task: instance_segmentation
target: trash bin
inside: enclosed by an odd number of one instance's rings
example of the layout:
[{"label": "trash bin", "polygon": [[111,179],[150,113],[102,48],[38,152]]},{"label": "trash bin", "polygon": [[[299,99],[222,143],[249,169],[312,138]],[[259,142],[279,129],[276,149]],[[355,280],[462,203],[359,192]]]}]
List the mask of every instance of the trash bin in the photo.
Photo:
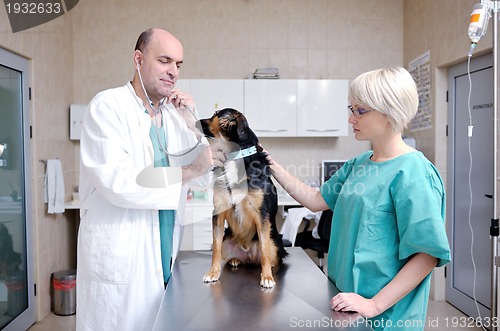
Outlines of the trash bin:
[{"label": "trash bin", "polygon": [[72,315],[76,313],[76,269],[70,269],[57,272],[53,274],[54,302],[54,313],[57,315]]},{"label": "trash bin", "polygon": [[18,272],[7,276],[5,283],[8,290],[7,305],[7,310],[6,315],[11,316],[17,316],[24,310],[28,307],[27,302],[28,297],[25,285],[25,280],[24,275],[20,272]]}]

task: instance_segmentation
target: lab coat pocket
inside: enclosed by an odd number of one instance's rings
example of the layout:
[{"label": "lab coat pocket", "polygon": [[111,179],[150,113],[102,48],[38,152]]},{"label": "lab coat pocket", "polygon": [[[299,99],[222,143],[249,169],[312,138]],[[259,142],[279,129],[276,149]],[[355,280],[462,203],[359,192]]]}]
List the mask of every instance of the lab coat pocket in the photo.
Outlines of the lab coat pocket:
[{"label": "lab coat pocket", "polygon": [[88,228],[89,233],[87,233],[86,249],[88,253],[89,272],[89,276],[96,281],[115,284],[125,284],[131,275],[132,254],[135,240],[133,240],[134,228],[132,224],[127,225],[93,225]]}]

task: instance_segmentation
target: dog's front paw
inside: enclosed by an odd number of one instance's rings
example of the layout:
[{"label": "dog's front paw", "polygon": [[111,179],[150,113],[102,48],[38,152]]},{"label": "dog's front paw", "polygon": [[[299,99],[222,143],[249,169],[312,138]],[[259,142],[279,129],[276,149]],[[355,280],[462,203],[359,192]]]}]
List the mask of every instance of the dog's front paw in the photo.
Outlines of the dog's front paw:
[{"label": "dog's front paw", "polygon": [[265,277],[261,276],[261,278],[260,285],[265,288],[271,288],[275,286],[276,284],[272,276],[268,277]]},{"label": "dog's front paw", "polygon": [[215,271],[211,270],[204,276],[203,280],[205,283],[216,282],[219,280],[220,276],[220,269],[219,271]]}]

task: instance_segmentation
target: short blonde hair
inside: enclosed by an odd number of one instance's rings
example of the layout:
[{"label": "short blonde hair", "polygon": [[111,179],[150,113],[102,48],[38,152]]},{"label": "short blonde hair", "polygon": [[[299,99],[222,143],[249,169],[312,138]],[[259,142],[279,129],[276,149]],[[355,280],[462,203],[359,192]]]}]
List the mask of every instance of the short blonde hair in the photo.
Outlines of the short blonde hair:
[{"label": "short blonde hair", "polygon": [[379,69],[363,73],[357,77],[351,82],[349,92],[349,100],[354,103],[358,103],[369,107],[386,115],[389,119],[393,132],[401,132],[406,128],[417,112],[419,100],[416,84],[409,72],[405,69],[401,67],[389,68]]}]

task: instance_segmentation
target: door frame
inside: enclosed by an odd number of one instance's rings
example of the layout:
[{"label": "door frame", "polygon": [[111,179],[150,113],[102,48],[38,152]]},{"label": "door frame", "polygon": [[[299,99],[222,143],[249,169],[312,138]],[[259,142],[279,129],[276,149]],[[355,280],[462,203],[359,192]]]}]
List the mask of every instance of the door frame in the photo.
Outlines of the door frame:
[{"label": "door frame", "polygon": [[23,212],[25,216],[26,255],[28,306],[24,311],[9,323],[2,331],[26,330],[35,323],[36,317],[35,285],[34,274],[34,253],[33,230],[34,224],[32,210],[32,182],[30,142],[31,136],[30,130],[31,126],[30,89],[31,70],[29,60],[16,54],[0,48],[0,64],[11,69],[21,72],[22,88],[22,109],[23,147],[22,162],[24,181],[24,208]]}]

